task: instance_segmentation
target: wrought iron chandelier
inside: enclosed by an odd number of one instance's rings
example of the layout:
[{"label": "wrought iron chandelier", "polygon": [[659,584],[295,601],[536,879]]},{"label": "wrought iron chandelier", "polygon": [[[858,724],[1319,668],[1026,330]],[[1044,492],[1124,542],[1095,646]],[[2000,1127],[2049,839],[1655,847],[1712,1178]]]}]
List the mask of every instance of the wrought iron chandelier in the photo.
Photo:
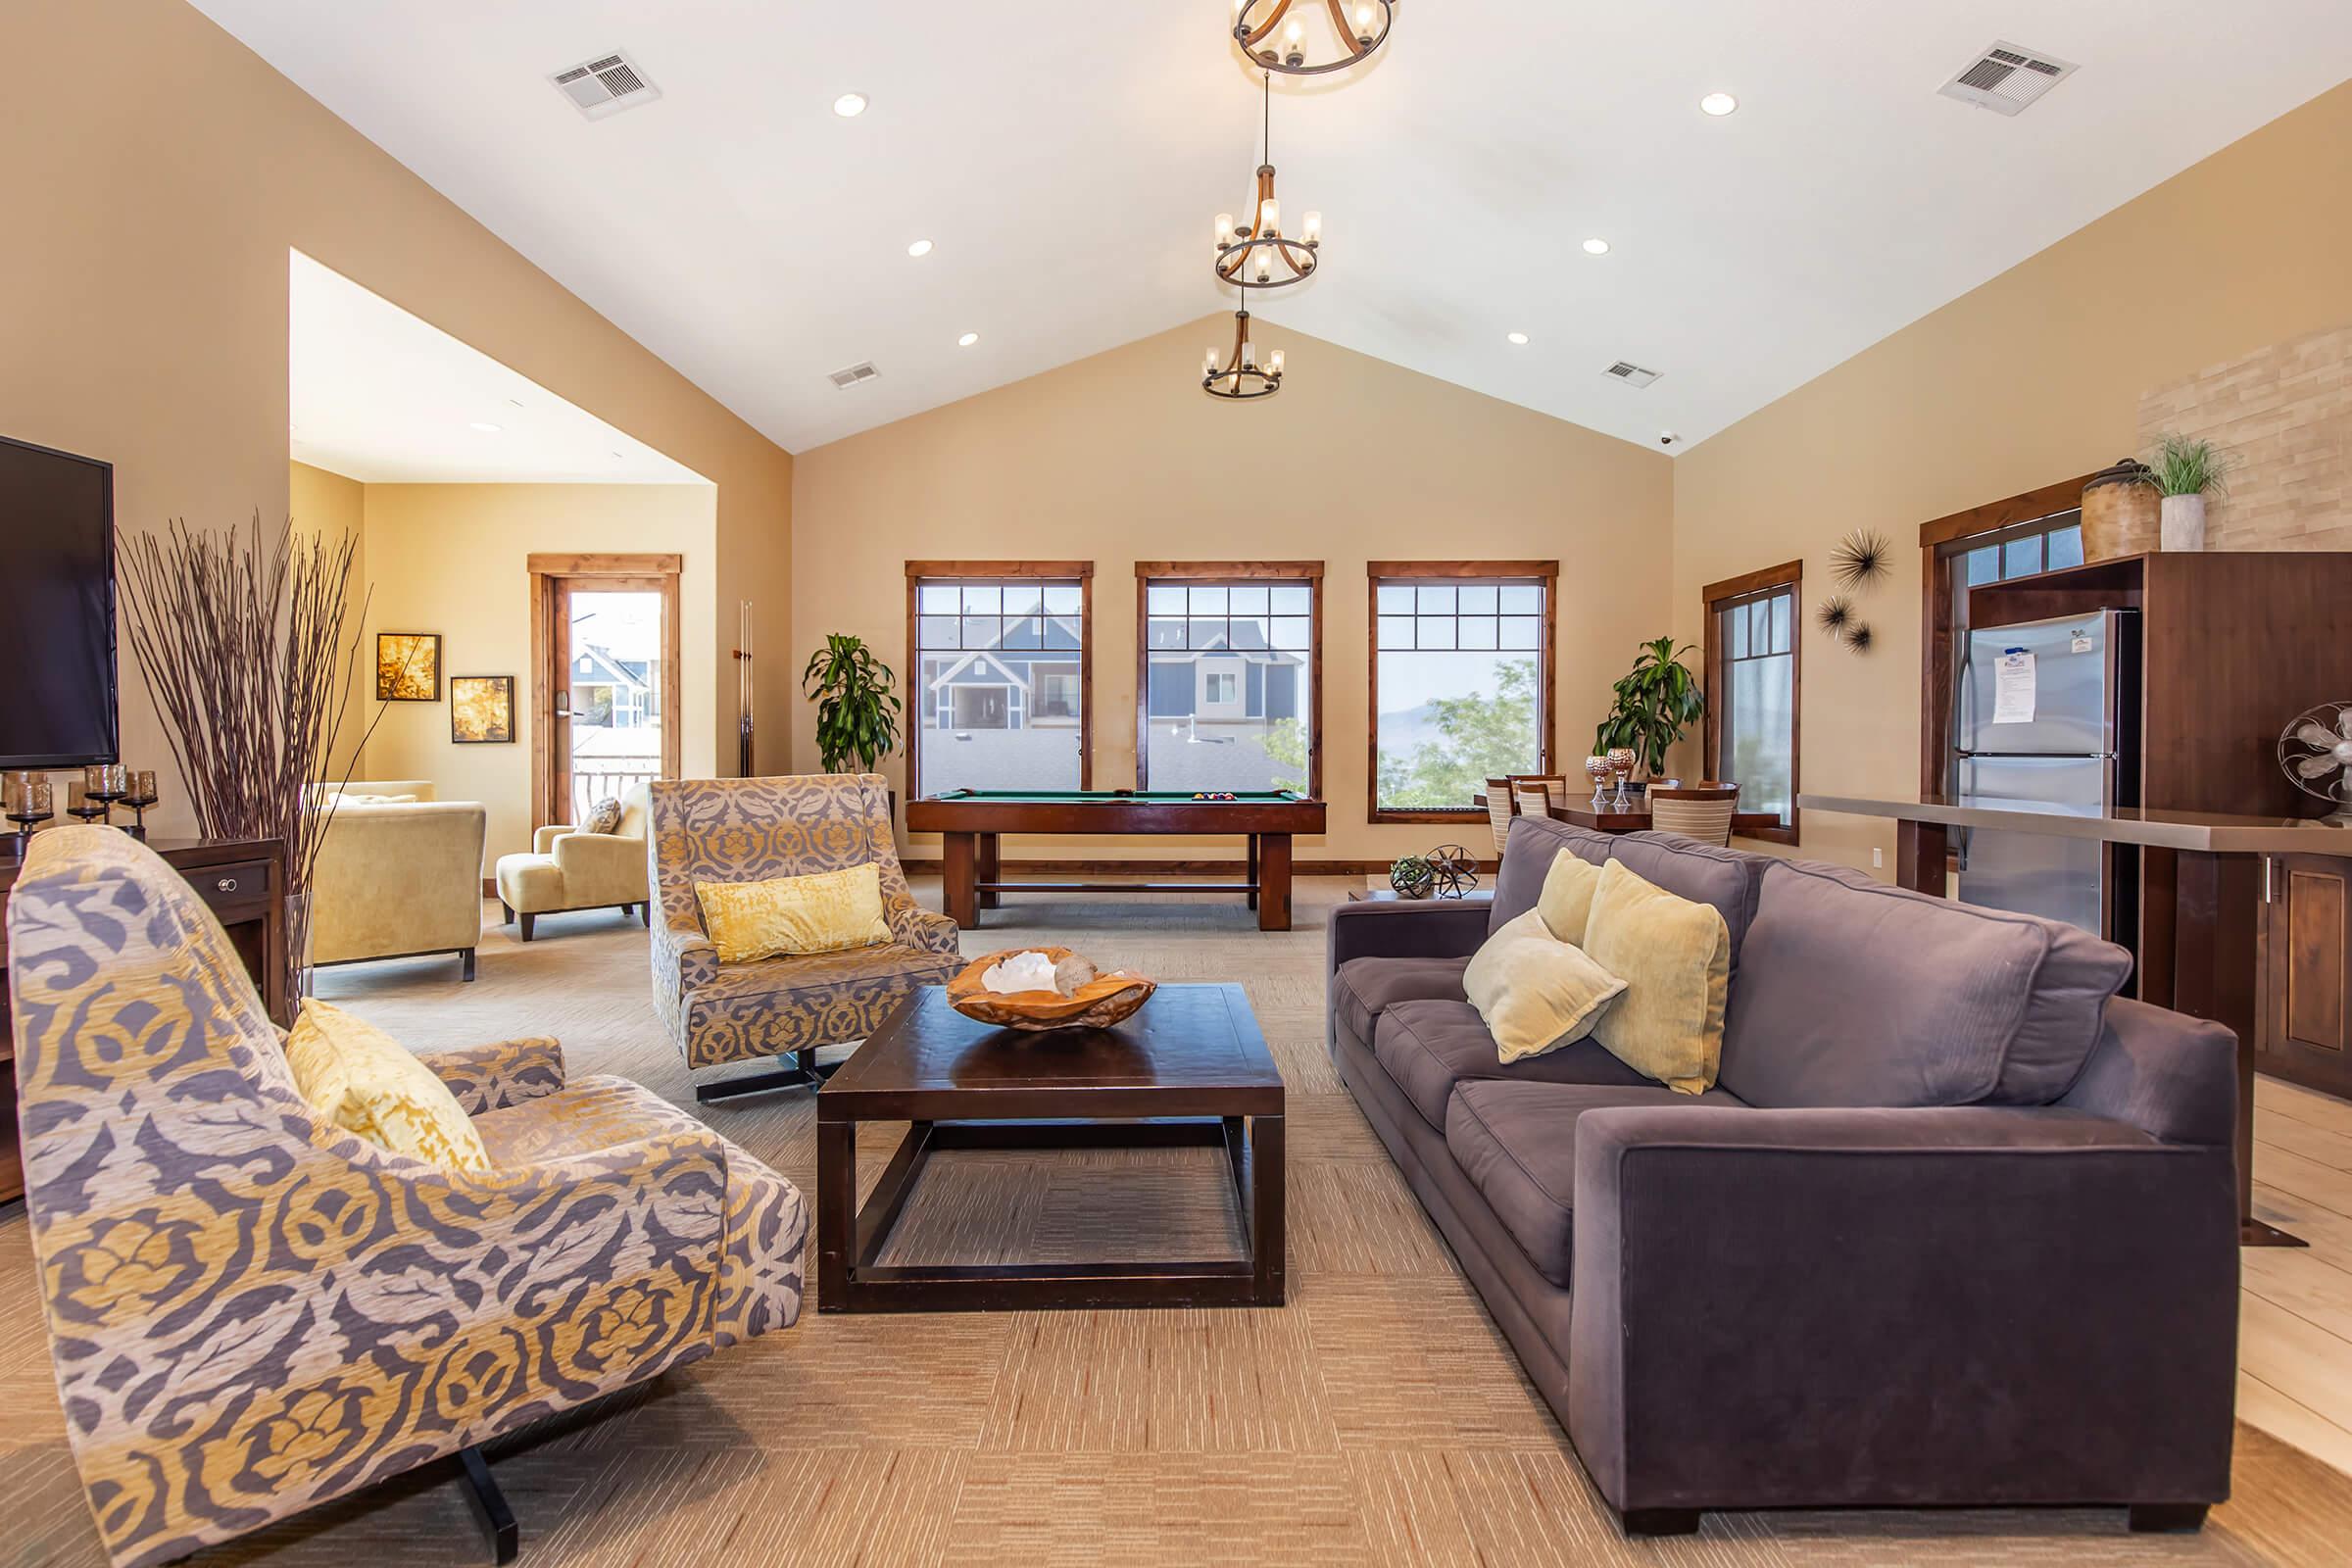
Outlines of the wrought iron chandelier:
[{"label": "wrought iron chandelier", "polygon": [[1230,358],[1221,364],[1217,347],[1207,349],[1201,385],[1210,395],[1230,400],[1249,400],[1271,396],[1279,390],[1284,372],[1284,353],[1274,349],[1263,367],[1259,364],[1254,346],[1249,339],[1250,317],[1246,309],[1237,312],[1235,337]]},{"label": "wrought iron chandelier", "polygon": [[1247,289],[1284,287],[1303,280],[1316,270],[1323,220],[1317,211],[1302,214],[1300,234],[1296,238],[1282,234],[1275,186],[1276,172],[1270,161],[1270,75],[1263,79],[1261,162],[1255,172],[1255,193],[1247,221],[1237,225],[1231,213],[1216,215],[1214,268],[1218,279]]},{"label": "wrought iron chandelier", "polygon": [[1316,53],[1336,47],[1339,56],[1317,64],[1308,64],[1310,31],[1321,32],[1321,26],[1310,28],[1304,19],[1317,11],[1315,0],[1234,0],[1233,36],[1252,62],[1269,71],[1292,75],[1315,75],[1348,69],[1369,56],[1384,42],[1393,24],[1395,0],[1321,0],[1320,9],[1328,14],[1332,40],[1317,40]]}]

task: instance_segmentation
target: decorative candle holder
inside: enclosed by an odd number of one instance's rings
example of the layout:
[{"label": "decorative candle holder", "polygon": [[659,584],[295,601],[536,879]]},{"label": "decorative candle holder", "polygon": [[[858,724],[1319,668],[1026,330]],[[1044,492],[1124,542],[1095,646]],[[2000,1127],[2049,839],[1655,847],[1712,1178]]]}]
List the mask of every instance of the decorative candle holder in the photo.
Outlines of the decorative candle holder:
[{"label": "decorative candle holder", "polygon": [[94,817],[77,809],[74,814],[103,823],[111,822],[111,809],[114,802],[128,794],[128,770],[121,764],[92,764],[84,768],[80,795],[85,803],[94,803],[97,808]]},{"label": "decorative candle holder", "polygon": [[1590,806],[1596,814],[1607,808],[1604,793],[1614,774],[1613,766],[1606,755],[1595,755],[1587,757],[1584,764],[1585,770],[1595,786]]},{"label": "decorative candle holder", "polygon": [[54,817],[53,787],[46,778],[27,772],[0,776],[0,813],[16,824],[19,840],[27,841],[35,826]]},{"label": "decorative candle holder", "polygon": [[95,824],[106,818],[111,808],[111,803],[91,797],[85,784],[73,786],[70,790],[66,812],[86,824]]},{"label": "decorative candle holder", "polygon": [[1616,791],[1611,805],[1614,809],[1624,811],[1632,809],[1632,803],[1627,794],[1626,785],[1636,765],[1637,755],[1632,748],[1611,748],[1606,757],[1616,780]]},{"label": "decorative candle holder", "polygon": [[135,838],[144,841],[143,811],[159,803],[157,772],[152,769],[141,769],[128,772],[126,793],[121,798],[121,803],[134,811],[134,825],[127,831]]}]

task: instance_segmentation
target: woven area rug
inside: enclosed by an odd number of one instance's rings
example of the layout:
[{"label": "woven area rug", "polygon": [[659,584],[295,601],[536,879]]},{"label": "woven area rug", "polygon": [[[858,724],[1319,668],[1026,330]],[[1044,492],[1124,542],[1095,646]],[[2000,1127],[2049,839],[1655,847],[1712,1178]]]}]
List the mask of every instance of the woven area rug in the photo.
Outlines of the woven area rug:
[{"label": "woven area rug", "polygon": [[[2352,1480],[2240,1424],[2234,1498],[2195,1537],[2131,1537],[2119,1509],[1714,1514],[1694,1539],[1623,1541],[1552,1419],[1338,1080],[1323,1048],[1323,915],[1348,883],[1306,879],[1292,933],[1260,934],[1238,899],[1016,899],[963,940],[966,953],[1051,941],[1160,979],[1243,982],[1289,1086],[1291,1302],[1283,1309],[828,1317],[810,1309],[799,1324],[550,1425],[493,1450],[494,1469],[521,1520],[525,1562],[538,1565],[878,1564],[2337,1564],[2352,1556]],[[646,933],[613,912],[542,917],[532,945],[491,926],[472,986],[445,959],[326,970],[319,989],[421,1050],[533,1033],[562,1038],[572,1072],[619,1073],[692,1108],[690,1081],[651,1011]],[[978,1261],[1239,1248],[1235,1218],[1214,1151],[939,1155],[902,1224],[892,1259]],[[0,1566],[102,1563],[62,1433],[21,1204],[0,1212]],[[206,1555],[204,1562],[470,1564],[485,1558],[460,1488],[437,1469]],[[809,1095],[791,1091],[697,1111],[813,1195],[814,1122]],[[877,1127],[860,1152],[870,1182],[899,1130]]]}]

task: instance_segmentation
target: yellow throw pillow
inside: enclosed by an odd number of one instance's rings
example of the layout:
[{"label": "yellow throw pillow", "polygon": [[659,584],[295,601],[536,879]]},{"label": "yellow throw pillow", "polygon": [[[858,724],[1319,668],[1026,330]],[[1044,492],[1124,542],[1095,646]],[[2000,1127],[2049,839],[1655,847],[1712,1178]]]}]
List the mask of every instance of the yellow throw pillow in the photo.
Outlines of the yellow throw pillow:
[{"label": "yellow throw pillow", "polygon": [[283,1049],[299,1092],[318,1115],[387,1151],[456,1170],[484,1173],[495,1168],[477,1132],[448,1087],[420,1059],[380,1029],[337,1007],[314,1000],[305,1002]]},{"label": "yellow throw pillow", "polygon": [[878,866],[870,862],[834,871],[746,883],[697,883],[706,926],[722,963],[742,962],[782,955],[807,955],[871,946],[892,940],[881,898]]},{"label": "yellow throw pillow", "polygon": [[1606,971],[1627,981],[1627,993],[1598,1021],[1593,1038],[1627,1064],[1682,1093],[1696,1095],[1713,1086],[1718,1072],[1728,989],[1730,933],[1721,913],[1711,906],[1675,897],[1613,860],[1604,867],[1592,906],[1585,950]]},{"label": "yellow throw pillow", "polygon": [[1601,878],[1601,869],[1567,849],[1556,854],[1540,893],[1536,906],[1549,935],[1558,941],[1583,946],[1586,942],[1592,906]]},{"label": "yellow throw pillow", "polygon": [[1465,970],[1463,989],[1496,1042],[1498,1060],[1506,1063],[1541,1055],[1584,1039],[1626,988],[1626,982],[1609,974],[1576,946],[1553,939],[1538,911],[1531,909],[1498,928],[1482,946]]}]

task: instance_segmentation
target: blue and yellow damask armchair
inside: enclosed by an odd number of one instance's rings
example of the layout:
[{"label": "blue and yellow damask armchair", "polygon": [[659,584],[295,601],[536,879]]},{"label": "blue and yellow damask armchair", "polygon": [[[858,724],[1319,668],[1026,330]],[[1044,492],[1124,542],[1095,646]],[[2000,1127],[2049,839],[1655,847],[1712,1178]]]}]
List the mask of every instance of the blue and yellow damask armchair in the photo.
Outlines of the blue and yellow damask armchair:
[{"label": "blue and yellow damask armchair", "polygon": [[316,1117],[295,1089],[274,1029],[218,920],[165,862],[120,831],[76,826],[37,834],[9,905],[9,962],[31,1234],[69,1441],[105,1547],[117,1565],[156,1563],[233,1537],[795,1321],[801,1307],[806,1210],[797,1189],[691,1117],[626,1080],[592,1076],[568,1083],[554,1040],[520,1040],[425,1057],[473,1118],[497,1169],[469,1176],[387,1152]]},{"label": "blue and yellow damask armchair", "polygon": [[[897,857],[886,781],[877,774],[844,774],[655,782],[651,787],[651,857],[658,908],[652,945],[653,988],[658,1010],[691,1070],[792,1054],[797,1067],[697,1087],[700,1100],[817,1081],[816,1048],[864,1039],[904,997],[922,985],[943,983],[961,966],[956,923],[915,904]],[[721,964],[703,924],[696,883],[746,882],[834,870],[875,862],[892,941],[851,951]]]}]

